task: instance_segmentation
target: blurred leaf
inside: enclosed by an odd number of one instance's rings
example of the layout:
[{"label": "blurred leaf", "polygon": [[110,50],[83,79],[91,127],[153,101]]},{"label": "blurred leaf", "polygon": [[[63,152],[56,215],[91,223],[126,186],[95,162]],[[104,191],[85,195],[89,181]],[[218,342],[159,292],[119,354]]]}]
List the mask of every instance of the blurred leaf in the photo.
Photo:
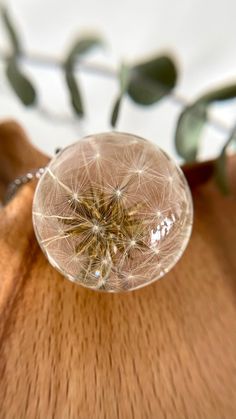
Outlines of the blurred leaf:
[{"label": "blurred leaf", "polygon": [[72,107],[76,114],[80,116],[84,115],[83,105],[81,96],[79,88],[73,72],[68,68],[65,69],[65,74],[67,85],[69,90]]},{"label": "blurred leaf", "polygon": [[74,66],[77,59],[86,53],[94,47],[102,44],[102,41],[99,37],[92,37],[78,39],[74,44],[68,54],[64,62],[65,77],[70,96],[72,107],[76,114],[80,116],[84,115],[82,96],[80,92],[79,86],[74,74]]},{"label": "blurred leaf", "polygon": [[91,37],[78,39],[74,44],[68,54],[65,61],[65,66],[73,67],[74,64],[76,60],[88,52],[94,47],[103,45],[103,41],[98,37],[92,36]]},{"label": "blurred leaf", "polygon": [[186,107],[181,113],[178,120],[175,135],[175,144],[178,154],[187,161],[192,161],[196,160],[201,135],[207,120],[207,114],[208,108],[211,104],[216,102],[235,99],[236,97],[236,85],[230,85],[210,92],[200,97],[196,102],[191,105]]},{"label": "blurred leaf", "polygon": [[229,181],[227,173],[227,154],[226,152],[228,147],[231,143],[236,141],[236,127],[235,127],[232,132],[229,139],[227,141],[222,149],[222,150],[219,156],[216,160],[215,167],[215,178],[218,186],[222,193],[226,195],[230,193],[230,188]]},{"label": "blurred leaf", "polygon": [[130,80],[128,88],[128,95],[137,103],[143,105],[150,105],[155,103],[170,93],[170,92],[175,86],[177,79],[177,70],[172,59],[166,56],[160,56],[162,57],[157,57],[151,60],[132,67],[130,74]]},{"label": "blurred leaf", "polygon": [[175,137],[175,144],[178,154],[182,157],[187,161],[192,161],[196,160],[198,148],[199,140],[201,134],[207,117],[207,108],[206,104],[197,103],[194,105],[186,107],[179,117],[176,130]]},{"label": "blurred leaf", "polygon": [[25,106],[29,106],[35,104],[36,100],[36,92],[32,84],[27,77],[23,74],[18,66],[17,60],[14,56],[7,61],[6,74],[6,75],[11,86],[21,101]]},{"label": "blurred leaf", "polygon": [[120,93],[118,97],[115,102],[112,113],[111,118],[111,123],[112,127],[115,127],[119,114],[121,104],[123,97],[126,93],[129,81],[129,78],[130,70],[128,66],[124,64],[122,64],[118,75],[119,76],[120,88]]},{"label": "blurred leaf", "polygon": [[19,54],[21,51],[21,47],[19,39],[16,31],[14,27],[13,23],[10,18],[8,14],[8,12],[4,6],[1,6],[1,12],[4,23],[8,33],[10,39],[15,53]]}]

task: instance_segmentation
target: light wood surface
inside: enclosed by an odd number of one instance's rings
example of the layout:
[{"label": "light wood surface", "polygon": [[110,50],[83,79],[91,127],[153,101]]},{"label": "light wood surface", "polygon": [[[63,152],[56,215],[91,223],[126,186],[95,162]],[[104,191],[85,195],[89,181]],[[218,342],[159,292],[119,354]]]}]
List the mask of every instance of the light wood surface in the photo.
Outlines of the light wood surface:
[{"label": "light wood surface", "polygon": [[[186,252],[175,268],[163,279],[145,288],[131,293],[110,295],[98,293],[84,289],[64,279],[49,265],[37,244],[31,223],[31,209],[34,186],[33,182],[23,187],[15,197],[0,213],[0,419],[231,419],[236,417],[236,197],[222,197],[211,180],[205,182],[212,172],[212,163],[206,164],[184,169],[192,185],[195,211],[193,234]],[[23,132],[16,124],[8,122],[0,125],[0,182],[3,195],[8,181],[28,169],[45,163],[47,158],[33,148],[27,141]],[[236,166],[236,161],[232,158],[230,171]],[[232,182],[236,190],[236,177],[232,175]]]}]

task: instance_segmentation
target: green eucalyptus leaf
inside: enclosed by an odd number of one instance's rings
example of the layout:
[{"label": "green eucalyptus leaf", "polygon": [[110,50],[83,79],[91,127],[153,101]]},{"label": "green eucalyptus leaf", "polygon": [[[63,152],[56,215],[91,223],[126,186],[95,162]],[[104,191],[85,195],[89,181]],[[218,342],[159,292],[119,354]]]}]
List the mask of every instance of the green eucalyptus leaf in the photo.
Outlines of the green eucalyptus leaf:
[{"label": "green eucalyptus leaf", "polygon": [[178,154],[182,157],[187,161],[192,161],[196,160],[198,148],[199,140],[201,134],[204,127],[207,116],[207,108],[206,104],[196,103],[195,105],[189,106],[185,108],[179,117],[175,134],[175,144]]},{"label": "green eucalyptus leaf", "polygon": [[160,56],[162,57],[157,57],[151,60],[134,66],[130,72],[130,79],[128,89],[129,96],[137,103],[143,105],[150,105],[155,103],[170,93],[173,88],[175,87],[177,79],[177,69],[172,59],[166,56]]},{"label": "green eucalyptus leaf", "polygon": [[229,181],[227,173],[227,149],[229,145],[233,142],[236,142],[236,128],[234,128],[229,138],[222,149],[220,154],[215,163],[215,178],[218,186],[222,193],[226,195],[230,193],[230,188]]},{"label": "green eucalyptus leaf", "polygon": [[217,102],[231,100],[236,98],[236,85],[234,84],[221,88],[220,88],[205,94],[199,98],[196,102],[191,105],[186,107],[181,113],[178,120],[175,135],[175,144],[178,154],[187,161],[195,161],[197,156],[201,135],[207,120],[207,112],[210,105]]},{"label": "green eucalyptus leaf", "polygon": [[112,127],[115,127],[118,119],[120,108],[122,101],[123,97],[126,93],[129,81],[129,77],[130,71],[129,67],[126,64],[122,63],[120,70],[118,74],[120,85],[120,93],[114,104],[111,117],[111,123]]},{"label": "green eucalyptus leaf", "polygon": [[89,36],[91,37],[83,38],[76,40],[74,44],[70,50],[67,56],[64,64],[70,67],[73,66],[76,60],[82,56],[87,53],[93,48],[99,46],[103,45],[103,41],[98,37],[94,36]]},{"label": "green eucalyptus leaf", "polygon": [[72,107],[76,114],[80,116],[84,115],[82,96],[80,91],[79,86],[74,74],[74,67],[76,60],[82,56],[94,47],[97,46],[102,45],[102,41],[99,37],[91,36],[90,37],[78,39],[74,44],[70,50],[64,62],[63,68],[64,67],[66,83],[69,91],[71,102]]},{"label": "green eucalyptus leaf", "polygon": [[6,71],[6,75],[11,86],[18,97],[25,106],[30,106],[35,104],[36,100],[36,91],[30,80],[23,74],[18,65],[17,59],[14,56],[7,61]]},{"label": "green eucalyptus leaf", "polygon": [[6,28],[13,47],[15,53],[19,54],[21,51],[21,47],[18,35],[16,30],[14,27],[13,23],[10,18],[8,12],[6,8],[2,6],[1,8],[1,12],[2,18]]},{"label": "green eucalyptus leaf", "polygon": [[73,109],[77,115],[81,116],[85,115],[84,114],[82,99],[81,94],[79,89],[78,84],[72,70],[68,68],[65,68],[65,76],[70,96],[71,104]]}]

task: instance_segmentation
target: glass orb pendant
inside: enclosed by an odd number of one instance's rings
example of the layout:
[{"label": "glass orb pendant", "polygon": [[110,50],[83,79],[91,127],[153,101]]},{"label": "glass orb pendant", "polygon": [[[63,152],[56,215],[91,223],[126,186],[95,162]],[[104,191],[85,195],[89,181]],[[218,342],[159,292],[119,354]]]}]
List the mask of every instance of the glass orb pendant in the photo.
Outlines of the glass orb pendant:
[{"label": "glass orb pendant", "polygon": [[37,239],[43,251],[51,264],[68,279],[91,289],[112,292],[132,290],[146,285],[160,278],[172,268],[183,254],[191,234],[193,211],[190,191],[182,171],[170,157],[154,144],[142,138],[128,133],[108,133],[88,136],[64,149],[52,159],[38,183],[33,201],[33,223]]}]

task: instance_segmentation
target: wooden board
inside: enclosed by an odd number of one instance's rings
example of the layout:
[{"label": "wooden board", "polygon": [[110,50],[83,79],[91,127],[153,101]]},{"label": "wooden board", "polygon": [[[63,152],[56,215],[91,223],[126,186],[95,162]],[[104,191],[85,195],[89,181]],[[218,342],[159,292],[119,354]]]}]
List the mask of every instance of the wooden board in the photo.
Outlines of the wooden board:
[{"label": "wooden board", "polygon": [[[98,293],[84,289],[64,279],[49,265],[37,244],[31,223],[31,209],[34,187],[33,183],[24,186],[11,202],[1,210],[0,227],[0,419],[159,419],[236,419],[236,197],[222,197],[211,180],[206,181],[212,172],[212,163],[206,163],[184,169],[192,186],[195,211],[193,234],[186,252],[175,268],[163,279],[145,288],[131,293],[110,295]],[[19,126],[11,122],[0,124],[0,168],[1,190],[3,195],[8,181],[28,169],[45,163],[48,158],[32,148]],[[232,182],[236,190],[236,175],[231,175]],[[232,158],[230,171],[236,166],[236,161]]]}]

